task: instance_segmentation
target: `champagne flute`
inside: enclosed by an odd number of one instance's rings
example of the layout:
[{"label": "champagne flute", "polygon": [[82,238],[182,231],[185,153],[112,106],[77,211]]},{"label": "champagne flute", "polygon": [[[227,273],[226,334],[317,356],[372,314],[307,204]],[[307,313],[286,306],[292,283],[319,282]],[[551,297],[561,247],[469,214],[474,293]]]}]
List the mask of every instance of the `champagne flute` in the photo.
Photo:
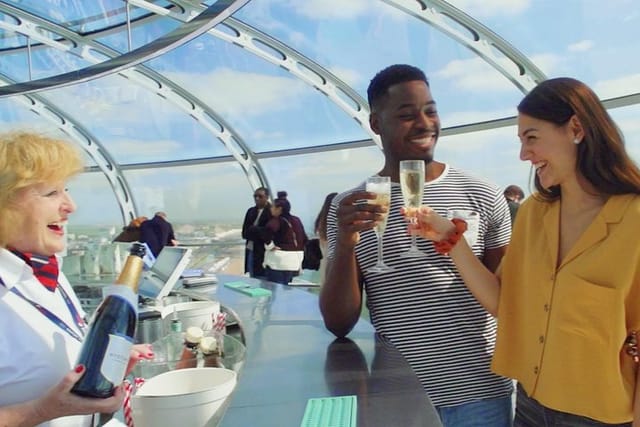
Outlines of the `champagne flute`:
[{"label": "champagne flute", "polygon": [[[367,178],[366,185],[366,191],[378,194],[375,200],[369,201],[372,203],[385,206],[389,209],[390,200],[391,186],[389,177],[374,176]],[[388,213],[385,213],[383,219],[377,223],[374,229],[377,240],[377,261],[375,265],[366,270],[369,272],[384,272],[393,271],[394,269],[385,264],[383,260],[383,243],[382,238],[387,225]]]},{"label": "champagne flute", "polygon": [[[405,208],[419,208],[421,204],[424,186],[425,176],[425,162],[422,160],[402,160],[400,163],[400,182]],[[427,256],[418,249],[416,241],[416,235],[411,234],[411,245],[408,251],[401,254],[401,256],[415,258],[425,257]],[[416,221],[416,218],[411,218],[412,222]]]}]

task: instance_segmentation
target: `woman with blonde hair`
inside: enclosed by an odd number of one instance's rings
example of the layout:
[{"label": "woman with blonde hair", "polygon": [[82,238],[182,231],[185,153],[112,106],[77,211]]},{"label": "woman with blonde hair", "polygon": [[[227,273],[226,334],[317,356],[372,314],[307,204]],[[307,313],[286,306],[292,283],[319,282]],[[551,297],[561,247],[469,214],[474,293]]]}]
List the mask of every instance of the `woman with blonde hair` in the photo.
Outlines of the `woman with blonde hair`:
[{"label": "woman with blonde hair", "polygon": [[[84,365],[74,366],[81,348],[86,327],[85,314],[70,284],[58,267],[59,261],[56,254],[64,249],[65,224],[77,207],[66,189],[67,181],[84,169],[79,152],[69,143],[31,133],[0,134],[0,318],[4,324],[0,332],[0,424],[4,426],[88,427],[92,425],[93,414],[114,412],[122,405],[124,394],[119,386],[112,397],[101,399],[80,397],[71,393],[71,389],[86,371]],[[150,346],[136,345],[132,351],[128,369],[139,359],[153,357]]]}]

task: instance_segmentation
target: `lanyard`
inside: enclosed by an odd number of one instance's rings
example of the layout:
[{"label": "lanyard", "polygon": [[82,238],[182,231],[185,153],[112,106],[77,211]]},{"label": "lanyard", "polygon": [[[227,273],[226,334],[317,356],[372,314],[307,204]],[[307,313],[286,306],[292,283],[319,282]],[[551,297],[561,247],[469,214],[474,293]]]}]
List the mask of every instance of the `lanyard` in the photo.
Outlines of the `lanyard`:
[{"label": "lanyard", "polygon": [[[40,304],[27,297],[23,294],[14,286],[9,290],[24,300],[28,302],[46,317],[60,328],[68,333],[72,337],[81,343],[83,341],[82,337],[55,314]],[[84,328],[86,327],[86,323],[82,318],[66,292],[62,286],[58,286],[57,288],[60,292],[73,318],[76,325],[84,335]],[[0,284],[6,286],[2,280],[0,278]]]}]

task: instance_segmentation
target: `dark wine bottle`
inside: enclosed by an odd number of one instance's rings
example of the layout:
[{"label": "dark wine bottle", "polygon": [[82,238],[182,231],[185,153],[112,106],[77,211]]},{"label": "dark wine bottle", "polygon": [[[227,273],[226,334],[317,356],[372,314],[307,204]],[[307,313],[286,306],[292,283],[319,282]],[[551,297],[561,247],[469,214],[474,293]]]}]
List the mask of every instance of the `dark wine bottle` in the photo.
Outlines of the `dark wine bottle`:
[{"label": "dark wine bottle", "polygon": [[105,297],[97,309],[93,317],[79,355],[76,365],[83,364],[86,368],[85,373],[73,387],[71,391],[78,395],[89,397],[105,398],[113,395],[115,388],[123,381],[130,356],[130,351],[133,345],[137,321],[137,295],[139,282],[143,267],[143,258],[145,254],[145,247],[139,243],[133,243],[124,266],[114,285],[105,289]]}]

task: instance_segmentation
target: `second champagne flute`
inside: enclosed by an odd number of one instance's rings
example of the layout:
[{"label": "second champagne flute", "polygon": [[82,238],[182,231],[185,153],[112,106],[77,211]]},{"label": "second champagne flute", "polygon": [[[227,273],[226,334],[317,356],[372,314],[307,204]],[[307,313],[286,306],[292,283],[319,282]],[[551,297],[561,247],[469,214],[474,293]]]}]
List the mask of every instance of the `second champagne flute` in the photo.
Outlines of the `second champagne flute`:
[{"label": "second champagne flute", "polygon": [[[366,185],[366,191],[378,194],[375,200],[369,202],[385,206],[389,208],[390,201],[391,185],[389,177],[374,176],[367,178]],[[375,265],[366,270],[368,272],[384,272],[393,271],[394,269],[385,264],[383,260],[383,243],[382,238],[387,225],[388,212],[384,214],[384,219],[377,224],[374,229],[377,240],[377,261]]]},{"label": "second champagne flute", "polygon": [[[400,181],[402,193],[405,205],[405,208],[419,208],[421,204],[424,186],[425,176],[425,162],[422,160],[402,160],[400,163]],[[411,234],[411,246],[408,251],[401,254],[400,256],[417,258],[426,257],[426,255],[418,249],[416,241],[416,235]],[[410,220],[415,221],[415,217]]]}]

